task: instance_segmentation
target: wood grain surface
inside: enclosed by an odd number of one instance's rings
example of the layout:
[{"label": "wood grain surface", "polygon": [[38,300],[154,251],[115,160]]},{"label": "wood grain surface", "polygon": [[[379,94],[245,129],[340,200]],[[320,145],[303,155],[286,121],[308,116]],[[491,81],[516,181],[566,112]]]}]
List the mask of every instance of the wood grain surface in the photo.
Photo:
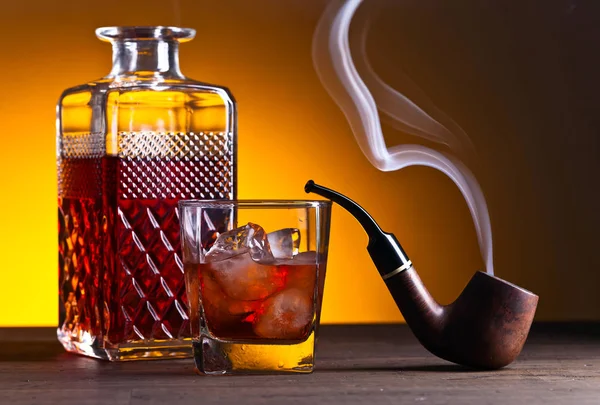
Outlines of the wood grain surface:
[{"label": "wood grain surface", "polygon": [[162,404],[176,405],[245,404],[405,404],[600,404],[600,324],[534,324],[529,338],[519,358],[507,368],[495,371],[472,371],[436,358],[421,347],[405,325],[322,326],[317,353],[317,371],[308,375],[205,377],[194,374],[192,360],[174,360],[115,364],[66,354],[56,341],[54,329],[0,329],[0,404],[47,404],[70,403],[81,405]]}]

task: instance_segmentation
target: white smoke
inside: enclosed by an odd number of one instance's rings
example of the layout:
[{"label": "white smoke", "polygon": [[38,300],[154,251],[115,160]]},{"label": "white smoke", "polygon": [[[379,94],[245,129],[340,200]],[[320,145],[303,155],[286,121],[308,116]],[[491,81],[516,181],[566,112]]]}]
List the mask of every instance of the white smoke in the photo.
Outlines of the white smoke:
[{"label": "white smoke", "polygon": [[[395,123],[396,127],[409,134],[447,145],[453,150],[464,150],[472,148],[470,140],[458,125],[451,123],[455,130],[451,131],[402,94],[389,86],[378,77],[368,63],[364,50],[368,20],[362,20],[360,58],[357,62],[363,72],[363,79],[359,74],[352,58],[349,42],[350,23],[357,9],[364,0],[331,0],[319,22],[313,38],[313,62],[321,82],[343,112],[363,153],[374,167],[382,171],[395,171],[406,167],[418,165],[434,168],[444,173],[457,185],[465,199],[473,219],[482,256],[488,273],[493,275],[493,256],[491,226],[486,202],[478,182],[466,166],[454,157],[420,145],[397,145],[388,148],[384,139],[378,113],[378,108]],[[365,83],[369,84],[371,92]]]},{"label": "white smoke", "polygon": [[[378,109],[388,119],[388,123],[397,130],[448,146],[452,150],[465,154],[474,152],[474,147],[466,133],[454,122],[428,100],[426,95],[421,91],[401,69],[395,69],[396,81],[410,87],[413,93],[418,92],[422,101],[428,101],[428,110],[439,118],[435,119],[404,95],[387,84],[376,74],[369,62],[366,50],[367,36],[370,26],[370,19],[372,12],[362,14],[358,12],[353,18],[353,27],[359,34],[358,39],[350,37],[350,46],[354,49],[358,48],[359,57],[353,60],[357,69],[363,81],[373,96]],[[353,46],[353,42],[357,42],[359,46]],[[440,123],[439,119],[443,119],[444,124]]]}]

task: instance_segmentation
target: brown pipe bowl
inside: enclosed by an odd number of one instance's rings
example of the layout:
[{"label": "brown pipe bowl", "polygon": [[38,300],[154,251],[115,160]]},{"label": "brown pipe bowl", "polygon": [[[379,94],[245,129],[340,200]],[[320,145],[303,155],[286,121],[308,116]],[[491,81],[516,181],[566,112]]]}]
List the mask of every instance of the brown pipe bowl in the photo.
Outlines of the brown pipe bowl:
[{"label": "brown pipe bowl", "polygon": [[477,272],[454,303],[447,307],[445,327],[436,346],[434,354],[447,360],[471,367],[487,369],[497,369],[512,363],[520,353],[526,340],[535,314],[539,298],[538,296],[517,286],[483,272]]}]

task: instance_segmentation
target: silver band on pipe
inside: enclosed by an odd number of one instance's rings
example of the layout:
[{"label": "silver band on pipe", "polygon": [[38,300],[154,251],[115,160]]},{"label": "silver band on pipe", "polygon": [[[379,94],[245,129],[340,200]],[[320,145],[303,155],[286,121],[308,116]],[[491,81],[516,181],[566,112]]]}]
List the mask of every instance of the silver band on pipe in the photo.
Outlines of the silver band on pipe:
[{"label": "silver band on pipe", "polygon": [[386,280],[403,271],[406,270],[410,269],[412,266],[412,262],[409,260],[400,267],[393,271],[382,276],[382,280]]}]

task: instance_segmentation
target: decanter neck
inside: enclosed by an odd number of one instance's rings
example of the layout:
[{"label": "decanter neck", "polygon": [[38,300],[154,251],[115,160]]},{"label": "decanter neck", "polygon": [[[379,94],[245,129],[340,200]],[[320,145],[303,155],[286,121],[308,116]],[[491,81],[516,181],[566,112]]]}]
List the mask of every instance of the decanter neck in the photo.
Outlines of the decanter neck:
[{"label": "decanter neck", "polygon": [[144,77],[185,78],[179,69],[179,42],[174,40],[144,39],[121,39],[113,41],[113,64],[112,69],[108,77],[114,78],[131,76]]}]

